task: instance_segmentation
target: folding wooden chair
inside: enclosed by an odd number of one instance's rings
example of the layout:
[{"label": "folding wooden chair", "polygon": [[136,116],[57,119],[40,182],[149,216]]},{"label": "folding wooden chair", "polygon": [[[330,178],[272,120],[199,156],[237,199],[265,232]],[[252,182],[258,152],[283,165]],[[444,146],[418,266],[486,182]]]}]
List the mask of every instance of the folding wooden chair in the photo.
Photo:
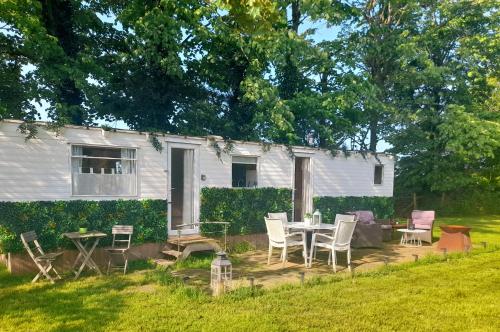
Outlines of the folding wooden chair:
[{"label": "folding wooden chair", "polygon": [[[128,265],[128,251],[130,248],[131,243],[131,239],[133,232],[133,226],[123,225],[116,225],[112,227],[113,240],[111,248],[105,248],[109,255],[107,273],[108,275],[111,268],[116,269],[123,269],[123,273],[126,274],[127,269]],[[113,265],[112,264],[113,257],[122,257],[124,264],[123,266]],[[117,246],[117,244],[122,244],[121,246]]]},{"label": "folding wooden chair", "polygon": [[[46,277],[51,283],[55,283],[53,278],[55,278],[50,275],[50,271],[53,271],[56,279],[62,279],[57,271],[52,264],[58,256],[62,255],[62,252],[52,253],[45,254],[41,246],[38,241],[37,234],[33,231],[29,231],[31,232],[22,233],[21,236],[22,243],[37,267],[38,267],[40,271],[35,277],[32,281],[32,283],[36,282],[42,275]],[[31,248],[30,243],[34,243],[34,249]]]}]

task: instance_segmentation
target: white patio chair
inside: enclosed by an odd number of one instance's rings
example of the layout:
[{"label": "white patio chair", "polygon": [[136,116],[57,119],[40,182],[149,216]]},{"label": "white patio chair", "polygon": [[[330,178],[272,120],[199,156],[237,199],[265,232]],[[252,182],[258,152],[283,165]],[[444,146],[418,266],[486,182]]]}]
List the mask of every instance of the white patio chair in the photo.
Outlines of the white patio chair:
[{"label": "white patio chair", "polygon": [[280,219],[282,222],[285,229],[285,233],[287,233],[289,232],[288,228],[288,224],[287,213],[285,212],[279,212],[275,213],[268,213],[268,218],[271,219]]},{"label": "white patio chair", "polygon": [[332,260],[333,262],[333,269],[336,273],[336,251],[347,251],[347,262],[350,270],[351,268],[351,249],[350,244],[354,230],[356,226],[355,216],[345,215],[338,222],[334,235],[330,236],[326,234],[316,233],[312,235],[311,247],[309,261],[309,267],[311,267],[314,254],[316,247],[329,249],[328,266]]},{"label": "white patio chair", "polygon": [[[39,268],[40,272],[36,275],[32,281],[32,283],[36,282],[42,275],[46,277],[51,283],[55,283],[53,278],[50,274],[51,271],[53,271],[57,279],[62,279],[57,271],[52,264],[58,256],[62,255],[62,252],[52,253],[45,254],[40,244],[39,245],[37,234],[33,231],[29,231],[31,232],[22,233],[20,237],[23,244],[29,255],[32,259],[37,267]],[[31,248],[30,243],[34,243],[34,249]]]},{"label": "white patio chair", "polygon": [[295,232],[287,234],[285,232],[282,221],[279,219],[275,219],[265,218],[265,220],[269,241],[268,264],[270,264],[273,247],[279,248],[283,249],[281,257],[281,260],[284,266],[287,260],[288,247],[302,246],[303,250],[304,263],[307,268],[307,254],[306,239],[303,233],[299,232]]},{"label": "white patio chair", "polygon": [[[109,255],[107,274],[109,274],[110,269],[123,269],[123,272],[125,275],[128,267],[128,251],[130,248],[131,243],[131,239],[133,232],[133,226],[123,225],[116,225],[112,227],[113,240],[112,240],[112,248],[105,248]],[[121,257],[124,263],[123,266],[116,265],[112,265],[113,257]],[[117,244],[123,244],[118,246]]]},{"label": "white patio chair", "polygon": [[[335,218],[334,223],[333,225],[337,227],[340,220],[350,220],[351,215],[341,214],[336,214]],[[324,230],[320,230],[315,232],[316,233],[324,234],[334,236],[336,228],[332,231],[328,230],[329,231]],[[317,251],[314,251],[314,259],[316,259],[316,257]]]}]

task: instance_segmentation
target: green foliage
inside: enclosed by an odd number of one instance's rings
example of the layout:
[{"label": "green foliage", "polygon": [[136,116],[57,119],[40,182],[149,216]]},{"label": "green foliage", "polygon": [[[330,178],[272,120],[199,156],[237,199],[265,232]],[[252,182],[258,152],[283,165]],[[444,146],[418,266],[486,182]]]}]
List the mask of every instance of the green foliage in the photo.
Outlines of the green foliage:
[{"label": "green foliage", "polygon": [[398,61],[403,70],[399,73],[392,98],[398,107],[396,129],[387,139],[393,146],[392,152],[401,155],[396,173],[398,190],[410,190],[418,192],[439,192],[464,191],[472,188],[493,190],[498,188],[498,155],[500,150],[498,141],[500,117],[498,111],[494,111],[498,86],[498,54],[499,50],[498,35],[498,1],[467,2],[439,1],[420,8],[415,12],[419,32],[408,30],[406,41],[398,47],[404,51]]},{"label": "green foliage", "polygon": [[[24,232],[34,230],[38,235],[45,250],[55,249],[60,247],[73,248],[72,244],[61,234],[68,232],[78,231],[80,225],[86,225],[89,230],[98,230],[111,235],[112,225],[121,224],[134,226],[133,243],[138,244],[148,242],[163,242],[166,238],[166,203],[162,200],[139,200],[93,201],[77,201],[17,202],[0,202],[0,252],[19,252],[24,251],[19,235]],[[105,245],[109,245],[112,237],[108,236],[101,241]]]},{"label": "green foliage", "polygon": [[236,243],[235,243],[229,248],[229,252],[232,254],[241,254],[250,251],[255,250],[255,248],[250,242],[246,241],[240,241]]},{"label": "green foliage", "polygon": [[381,197],[371,196],[357,197],[353,196],[343,197],[331,197],[326,196],[322,197],[314,197],[314,209],[318,209],[322,214],[322,218],[327,222],[334,222],[336,214],[341,214],[349,211],[364,210],[371,210],[377,219],[386,219],[394,216],[394,203],[392,197]]},{"label": "green foliage", "polygon": [[[245,234],[262,233],[266,231],[264,220],[265,215],[270,212],[287,212],[291,218],[292,204],[292,195],[290,189],[278,188],[256,188],[252,189],[240,188],[216,188],[204,187],[201,193],[201,204],[200,221],[220,221],[231,222],[227,234],[236,235]],[[219,232],[221,235],[221,227],[218,225],[204,225],[201,232]]]},{"label": "green foliage", "polygon": [[[500,193],[496,192],[473,190],[469,190],[464,192],[455,192],[443,194],[429,193],[418,195],[417,204],[418,209],[425,210],[435,210],[438,217],[453,216],[473,216],[496,215],[500,214]],[[398,216],[404,217],[408,217],[412,209],[412,197],[408,195],[400,196],[396,195],[396,208]]]}]

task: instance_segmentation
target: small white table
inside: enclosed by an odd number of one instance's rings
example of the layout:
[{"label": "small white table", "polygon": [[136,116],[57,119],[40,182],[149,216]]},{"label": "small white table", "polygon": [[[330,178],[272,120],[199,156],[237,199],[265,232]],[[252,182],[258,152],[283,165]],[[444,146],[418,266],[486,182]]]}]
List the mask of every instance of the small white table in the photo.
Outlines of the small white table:
[{"label": "small white table", "polygon": [[[306,233],[309,232],[313,232],[313,233],[320,230],[331,231],[333,236],[333,232],[336,228],[336,225],[323,223],[317,225],[313,225],[307,224],[303,222],[289,222],[287,223],[287,227],[288,229],[292,229],[301,230],[304,234],[305,239],[306,237]],[[309,257],[307,252],[305,256]]]},{"label": "small white table", "polygon": [[297,229],[305,231],[329,230],[333,231],[336,227],[335,225],[331,224],[322,223],[318,225],[310,225],[303,222],[288,222],[287,224],[287,228],[292,229]]},{"label": "small white table", "polygon": [[420,235],[426,232],[426,230],[418,229],[397,229],[397,231],[403,233],[400,242],[401,245],[418,247],[422,246]]}]

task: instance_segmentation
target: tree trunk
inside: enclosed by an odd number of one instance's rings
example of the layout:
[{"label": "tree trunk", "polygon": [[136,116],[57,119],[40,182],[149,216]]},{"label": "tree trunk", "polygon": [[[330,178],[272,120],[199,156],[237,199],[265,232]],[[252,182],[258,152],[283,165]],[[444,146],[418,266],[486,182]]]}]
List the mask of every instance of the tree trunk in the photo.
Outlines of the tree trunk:
[{"label": "tree trunk", "polygon": [[[73,2],[69,0],[40,0],[42,11],[42,17],[44,25],[48,33],[57,38],[58,43],[68,58],[75,60],[81,48],[81,44],[75,30],[74,20],[76,15]],[[86,115],[82,107],[84,99],[83,93],[76,85],[75,80],[67,76],[54,82],[57,101],[63,105],[63,116],[69,118],[72,124],[81,125],[84,123]],[[64,65],[65,59],[56,59],[63,61],[60,64]]]},{"label": "tree trunk", "polygon": [[298,31],[300,23],[300,15],[301,17],[300,8],[300,1],[298,0],[296,0],[292,2],[292,11],[291,15],[292,20],[291,29],[296,33],[298,33]]},{"label": "tree trunk", "polygon": [[372,114],[371,117],[369,125],[370,131],[370,135],[369,150],[373,152],[376,152],[378,140],[377,134],[378,128],[378,119],[377,114]]}]

